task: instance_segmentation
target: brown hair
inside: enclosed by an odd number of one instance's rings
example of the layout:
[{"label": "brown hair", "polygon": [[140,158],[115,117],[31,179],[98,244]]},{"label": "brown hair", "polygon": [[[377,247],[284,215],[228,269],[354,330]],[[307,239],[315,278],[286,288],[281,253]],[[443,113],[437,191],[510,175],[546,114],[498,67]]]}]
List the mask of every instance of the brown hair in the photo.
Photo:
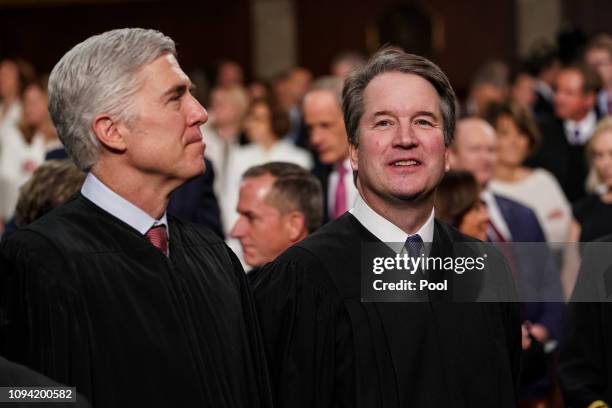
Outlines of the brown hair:
[{"label": "brown hair", "polygon": [[311,233],[321,225],[323,216],[323,195],[321,185],[317,178],[308,171],[301,167],[295,164],[284,162],[269,162],[264,164],[251,167],[242,176],[243,179],[262,176],[268,174],[272,176],[276,179],[266,200],[283,214],[296,210],[304,215],[306,229]]},{"label": "brown hair", "polygon": [[75,164],[68,160],[52,160],[44,163],[35,170],[32,176],[20,189],[20,193],[16,208],[15,218],[17,226],[24,226],[32,222],[66,201],[73,195],[78,192],[85,179],[85,173],[78,169]]},{"label": "brown hair", "polygon": [[479,187],[474,177],[470,172],[462,171],[449,171],[444,177],[438,187],[435,194],[434,203],[436,218],[456,227],[459,227],[465,215],[477,204],[480,199],[479,194]]},{"label": "brown hair", "polygon": [[257,98],[252,101],[249,107],[247,115],[254,109],[254,107],[260,104],[267,106],[270,112],[270,124],[272,132],[279,139],[286,135],[290,128],[289,116],[277,102],[275,98]]},{"label": "brown hair", "polygon": [[506,101],[500,103],[492,102],[487,108],[484,118],[495,128],[497,127],[497,120],[502,116],[509,116],[518,128],[521,134],[527,137],[529,141],[529,154],[533,153],[540,145],[541,141],[541,134],[530,111],[524,107],[511,101]]}]

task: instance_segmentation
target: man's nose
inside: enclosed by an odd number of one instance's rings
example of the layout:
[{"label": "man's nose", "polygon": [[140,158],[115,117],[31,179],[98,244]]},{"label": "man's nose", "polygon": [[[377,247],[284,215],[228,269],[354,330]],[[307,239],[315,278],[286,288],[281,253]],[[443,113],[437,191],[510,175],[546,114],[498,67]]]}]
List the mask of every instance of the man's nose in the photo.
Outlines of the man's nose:
[{"label": "man's nose", "polygon": [[188,117],[188,123],[191,125],[201,125],[207,122],[208,118],[208,113],[206,109],[190,94],[190,103]]},{"label": "man's nose", "polygon": [[230,237],[233,238],[238,239],[244,235],[244,231],[245,229],[243,224],[244,224],[243,218],[241,215],[238,220],[235,223],[233,227],[230,232]]},{"label": "man's nose", "polygon": [[416,135],[415,129],[408,123],[398,125],[396,133],[393,141],[396,146],[405,148],[414,146],[418,144],[418,139]]}]

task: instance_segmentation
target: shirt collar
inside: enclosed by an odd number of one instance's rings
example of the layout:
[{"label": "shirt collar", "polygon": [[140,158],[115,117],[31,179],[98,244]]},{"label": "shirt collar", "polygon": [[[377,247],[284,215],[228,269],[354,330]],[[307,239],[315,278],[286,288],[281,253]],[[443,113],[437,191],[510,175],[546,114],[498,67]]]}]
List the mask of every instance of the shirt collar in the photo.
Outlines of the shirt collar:
[{"label": "shirt collar", "polygon": [[584,143],[589,140],[597,124],[597,117],[594,111],[590,111],[585,118],[580,121],[566,120],[565,125],[566,133],[571,137],[577,129],[580,134],[581,142]]},{"label": "shirt collar", "polygon": [[[353,216],[367,229],[381,241],[387,243],[404,243],[409,235],[388,220],[377,213],[366,203],[359,194],[355,201],[355,205],[350,211]],[[434,231],[434,209],[432,208],[431,214],[427,220],[416,233],[421,236],[423,242],[432,242]]]},{"label": "shirt collar", "polygon": [[141,209],[119,195],[113,191],[103,183],[94,175],[90,171],[87,175],[80,193],[96,205],[138,231],[143,235],[152,227],[160,225],[164,225],[169,236],[167,217],[166,210],[159,220],[155,219]]}]

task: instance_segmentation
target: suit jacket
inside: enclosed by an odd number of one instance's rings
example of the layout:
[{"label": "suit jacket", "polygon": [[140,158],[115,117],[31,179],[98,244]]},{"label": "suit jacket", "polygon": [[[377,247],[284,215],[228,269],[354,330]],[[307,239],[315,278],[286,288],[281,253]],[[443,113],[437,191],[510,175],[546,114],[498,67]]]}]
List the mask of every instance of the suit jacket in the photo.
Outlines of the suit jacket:
[{"label": "suit jacket", "polygon": [[206,169],[205,173],[179,187],[171,195],[167,210],[171,214],[184,221],[202,225],[209,228],[222,238],[224,237],[221,221],[220,210],[218,202],[213,189],[214,177],[215,177],[212,163],[207,159],[205,159]]},{"label": "suit jacket", "polygon": [[329,208],[329,196],[328,192],[329,184],[329,178],[333,170],[333,166],[321,163],[317,163],[313,169],[312,174],[318,179],[321,184],[323,196],[323,224],[327,223],[330,219]]},{"label": "suit jacket", "polygon": [[[518,370],[520,351],[520,328],[517,305],[510,303],[451,303],[441,299],[428,302],[362,302],[361,257],[363,243],[381,243],[349,212],[321,228],[289,249],[261,271],[254,288],[274,390],[278,407],[329,407],[333,406],[360,407],[516,407]],[[477,242],[436,220],[431,255],[453,256],[456,242]],[[497,270],[497,277],[508,277],[507,270]],[[496,258],[493,250],[488,258]]]},{"label": "suit jacket", "polygon": [[557,179],[569,201],[573,203],[586,195],[584,184],[588,173],[588,164],[585,155],[585,150],[584,146],[578,145],[570,145],[567,139],[564,127],[562,121],[553,115],[538,117],[538,124],[542,137],[542,143],[540,147],[532,156],[528,158],[525,164],[532,168],[541,167],[550,171]]},{"label": "suit jacket", "polygon": [[544,234],[536,215],[530,208],[518,202],[506,197],[494,193],[495,200],[510,231],[513,242],[545,242]]}]

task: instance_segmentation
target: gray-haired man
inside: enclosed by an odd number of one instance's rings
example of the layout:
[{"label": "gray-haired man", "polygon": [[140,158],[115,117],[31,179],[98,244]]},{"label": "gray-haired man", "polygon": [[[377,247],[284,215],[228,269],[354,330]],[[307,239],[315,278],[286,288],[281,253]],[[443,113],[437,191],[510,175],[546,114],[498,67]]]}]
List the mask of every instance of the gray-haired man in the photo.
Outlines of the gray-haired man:
[{"label": "gray-haired man", "polygon": [[269,406],[267,376],[253,308],[244,273],[237,259],[214,233],[193,225],[184,224],[165,213],[171,191],[204,171],[204,146],[199,128],[208,118],[205,110],[190,93],[191,83],[177,62],[174,41],[155,30],[120,29],[89,38],[69,51],[54,68],[49,79],[49,109],[63,144],[76,165],[89,172],[80,194],[42,219],[15,233],[0,249],[1,326],[3,343],[0,353],[63,383],[74,386],[97,407],[172,406],[258,407]]}]

